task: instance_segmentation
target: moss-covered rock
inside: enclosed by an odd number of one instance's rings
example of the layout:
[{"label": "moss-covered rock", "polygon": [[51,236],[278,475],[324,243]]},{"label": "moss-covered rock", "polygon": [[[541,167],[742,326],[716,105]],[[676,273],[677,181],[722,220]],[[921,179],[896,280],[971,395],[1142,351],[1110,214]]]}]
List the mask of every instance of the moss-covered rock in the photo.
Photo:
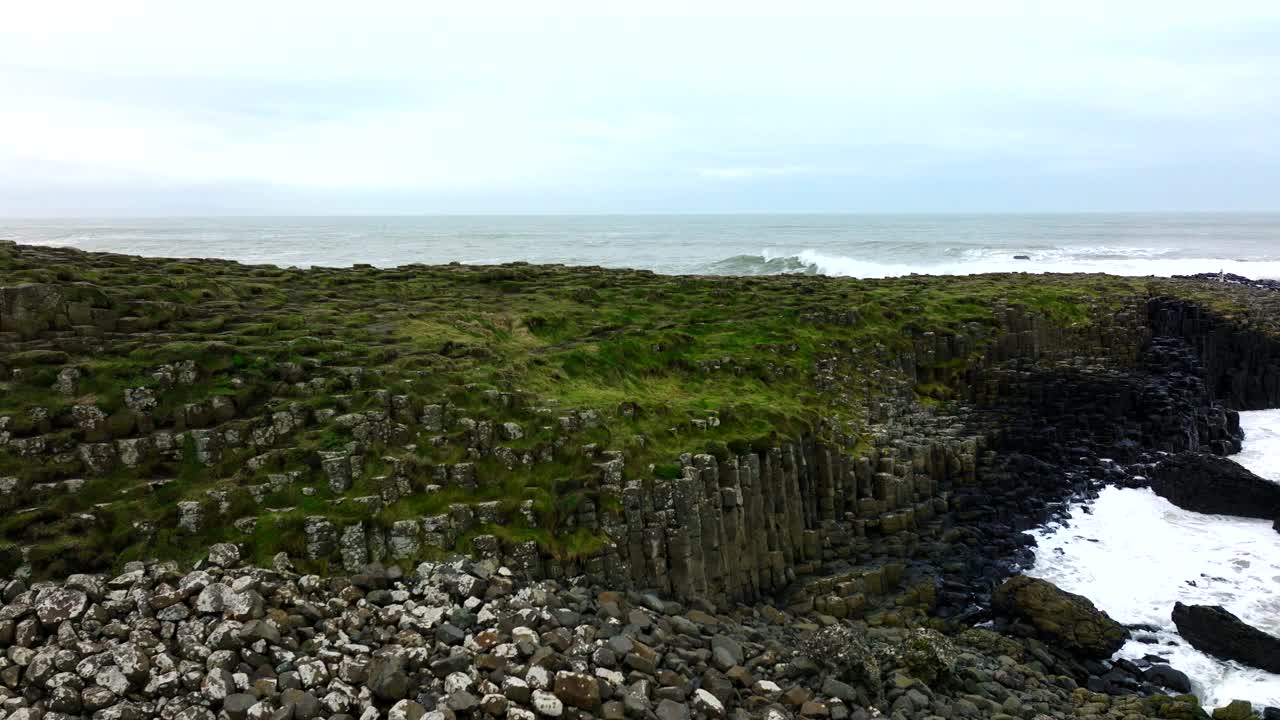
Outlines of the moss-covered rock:
[{"label": "moss-covered rock", "polygon": [[[343,562],[412,562],[467,548],[555,578],[585,576],[691,595],[757,598],[778,591],[825,560],[862,554],[878,566],[916,553],[952,491],[978,489],[976,465],[987,431],[962,427],[950,411],[991,399],[1000,383],[982,383],[983,373],[1002,364],[1035,364],[1085,356],[1107,370],[1130,369],[1150,340],[1147,304],[1155,298],[1202,303],[1232,322],[1257,322],[1257,296],[1196,282],[1085,275],[988,275],[942,278],[676,277],[626,270],[527,265],[285,269],[224,261],[145,258],[0,243],[0,477],[23,477],[39,488],[15,493],[0,536],[32,557],[59,557],[74,565],[108,568],[136,558],[195,559],[213,542],[240,542],[254,559],[289,550],[303,570],[317,570],[339,557],[305,559],[300,534],[308,518],[323,518],[347,538]],[[833,595],[840,606],[896,623],[934,604],[932,585],[910,584],[911,602],[889,608],[902,582],[867,573]],[[179,506],[208,508],[198,530],[180,526]],[[1188,327],[1186,309],[1167,313],[1169,326]],[[1267,353],[1250,344],[1258,368]]]},{"label": "moss-covered rock", "polygon": [[826,669],[843,682],[865,689],[874,699],[882,692],[881,666],[873,648],[859,631],[849,625],[834,625],[813,632],[804,643],[803,652],[812,662]]},{"label": "moss-covered rock", "polygon": [[923,629],[914,629],[908,636],[901,646],[901,662],[910,675],[931,685],[948,682],[953,679],[957,667],[959,652],[950,639],[935,630]]},{"label": "moss-covered rock", "polygon": [[1183,694],[1174,696],[1162,695],[1154,695],[1148,701],[1155,716],[1169,720],[1206,720],[1210,716],[1202,707],[1197,696],[1189,694]]},{"label": "moss-covered rock", "polygon": [[1253,710],[1251,703],[1244,700],[1235,700],[1225,706],[1214,709],[1212,716],[1215,720],[1252,720],[1257,717]]},{"label": "moss-covered rock", "polygon": [[995,591],[992,597],[993,606],[998,611],[1031,624],[1039,634],[1056,645],[1082,657],[1102,659],[1109,657],[1122,647],[1129,635],[1128,630],[1094,605],[1088,598],[1061,590],[1051,583],[1042,579],[1022,575],[1011,578]]}]

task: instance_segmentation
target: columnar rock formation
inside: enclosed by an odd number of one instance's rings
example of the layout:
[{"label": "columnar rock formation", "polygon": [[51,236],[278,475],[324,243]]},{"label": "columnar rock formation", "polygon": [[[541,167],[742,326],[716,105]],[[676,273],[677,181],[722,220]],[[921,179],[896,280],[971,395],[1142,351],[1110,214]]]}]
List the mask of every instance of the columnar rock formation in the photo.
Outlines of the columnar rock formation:
[{"label": "columnar rock formation", "polygon": [[[265,270],[211,260],[195,265],[10,246],[4,249],[12,274],[40,279],[0,290],[0,356],[13,400],[0,415],[0,503],[18,512],[9,532],[19,564],[74,567],[108,536],[140,548],[226,539],[264,545],[257,555],[290,546],[298,560],[354,571],[368,562],[406,562],[461,547],[540,578],[585,576],[613,587],[657,588],[682,599],[751,600],[788,591],[790,599],[858,614],[899,591],[931,597],[926,575],[938,575],[936,539],[956,524],[990,535],[994,523],[1026,526],[1088,479],[1016,459],[1019,452],[1061,465],[1056,449],[1086,442],[1121,460],[1148,450],[1229,452],[1238,446],[1239,424],[1229,409],[1274,387],[1275,347],[1265,330],[1241,329],[1189,300],[1171,299],[1128,281],[1067,277],[1046,288],[1011,277],[973,291],[1004,299],[985,316],[947,318],[932,328],[866,302],[844,312],[822,298],[789,311],[824,342],[788,365],[795,348],[757,345],[764,357],[670,358],[665,372],[707,383],[747,381],[815,393],[812,405],[760,436],[760,420],[733,407],[682,418],[651,402],[557,408],[555,395],[462,382],[473,361],[449,357],[458,348],[473,357],[546,351],[507,342],[437,309],[390,308],[383,324],[425,337],[434,376],[385,361],[405,350],[366,351],[367,332],[315,325],[306,315],[330,310],[334,287],[347,288],[349,314],[424,277],[439,293],[465,298],[474,286],[598,282],[596,270],[534,269]],[[704,285],[718,299],[799,283],[787,303],[814,291],[846,293],[852,282],[815,279],[702,280],[613,272],[620,298]],[[628,431],[652,432],[654,416],[677,425],[671,455],[655,455],[648,436],[619,443]],[[925,314],[951,307],[928,304],[929,286],[913,281],[884,281]],[[535,306],[524,319],[502,319],[527,337],[553,323]],[[27,532],[55,520],[68,542],[27,545]],[[689,352],[690,338],[673,336],[648,345],[655,355]],[[175,295],[174,273],[213,280],[189,296]],[[588,322],[601,289],[568,289]],[[513,497],[507,489],[538,473],[555,479]],[[491,325],[484,301],[458,300]],[[379,341],[389,348],[420,346],[394,334]],[[122,501],[103,492],[110,482],[124,482]],[[456,374],[460,383],[423,391]],[[555,500],[568,487],[573,507]],[[886,291],[870,284],[869,302]],[[1229,391],[1226,377],[1246,384]]]},{"label": "columnar rock formation", "polygon": [[[420,563],[466,551],[501,595],[445,584],[467,613],[537,577],[569,585],[660,593],[656,611],[764,601],[827,626],[896,628],[946,618],[956,628],[989,615],[991,591],[1030,559],[1024,530],[1060,511],[1068,499],[1125,477],[1125,463],[1153,463],[1158,452],[1228,453],[1240,447],[1239,409],[1278,404],[1275,293],[1265,289],[1099,276],[992,276],[858,281],[823,278],[672,278],[628,271],[536,266],[279,269],[215,261],[154,260],[0,245],[0,497],[3,570],[11,576],[15,646],[56,646],[63,612],[98,623],[137,621],[186,624],[186,612],[221,614],[262,632],[253,588],[311,595],[316,603],[364,602],[385,631],[422,607],[392,581]],[[307,580],[237,575],[226,593],[171,592],[179,566],[140,560],[200,561],[211,546],[289,576],[290,562],[318,575],[387,576],[349,596]],[[1029,644],[1038,665],[1111,690],[1153,692],[1141,669],[1089,667],[1067,649]],[[861,677],[862,696],[822,681],[822,696],[893,707],[915,687],[909,681],[886,701],[865,656],[829,679]],[[504,698],[541,712],[590,692],[577,661],[559,662],[566,685],[549,698]],[[706,670],[700,647],[733,655],[731,646],[699,638],[669,671]],[[715,703],[686,686],[668,699],[707,718],[721,715]],[[465,698],[433,669],[432,699]],[[574,596],[574,606],[611,614],[615,600]],[[517,645],[514,628],[485,615],[486,629]],[[759,710],[778,699],[773,687],[749,685]],[[628,669],[667,682],[647,654]],[[403,684],[393,672],[361,679],[370,688]],[[107,592],[92,583],[77,571],[109,571]],[[254,636],[249,663],[279,643]],[[824,714],[796,695],[792,709],[813,718]],[[81,710],[106,698],[96,677]],[[441,644],[490,643],[445,631]],[[61,590],[29,583],[72,575]],[[262,704],[238,697],[231,718]],[[101,627],[71,627],[65,632],[99,638]],[[301,615],[323,625],[336,616],[308,610]],[[273,698],[258,713],[280,712],[288,703]],[[726,708],[741,698],[709,692]],[[790,662],[765,651],[762,665]],[[909,652],[937,655],[929,641]]]}]

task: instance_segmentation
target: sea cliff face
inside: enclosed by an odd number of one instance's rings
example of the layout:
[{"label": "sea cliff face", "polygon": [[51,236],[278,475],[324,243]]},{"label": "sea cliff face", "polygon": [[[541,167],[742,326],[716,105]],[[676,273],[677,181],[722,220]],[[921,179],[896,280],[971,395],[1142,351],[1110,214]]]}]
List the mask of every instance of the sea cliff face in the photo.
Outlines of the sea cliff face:
[{"label": "sea cliff face", "polygon": [[[0,244],[0,498],[8,601],[20,597],[32,581],[106,572],[111,583],[80,590],[87,606],[118,590],[195,582],[176,573],[223,547],[215,572],[245,564],[333,577],[357,577],[360,598],[403,577],[445,585],[457,603],[488,596],[483,588],[542,581],[635,592],[660,616],[675,607],[760,607],[846,627],[961,627],[990,616],[990,591],[1030,558],[1023,530],[1061,511],[1067,499],[1125,477],[1124,465],[1155,461],[1157,451],[1226,454],[1240,447],[1237,410],[1280,405],[1280,359],[1275,292],[1238,284],[1084,275],[1005,275],[860,281],[814,277],[708,278],[562,266],[426,266],[296,270],[208,260],[162,260]],[[1040,667],[1084,682],[1105,672],[1065,649],[1041,647]],[[675,703],[708,717],[749,706],[734,694],[698,705],[691,688]],[[893,705],[912,685],[886,700],[878,680],[840,702]],[[484,569],[440,572],[431,563],[464,552]],[[247,624],[264,615],[238,608],[191,607]],[[35,647],[60,625],[56,618],[28,632],[25,647]],[[1117,681],[1091,690],[1154,692],[1155,685]],[[996,616],[998,629],[1035,636],[1015,619]],[[478,592],[456,585],[459,574],[485,581]],[[176,602],[197,603],[205,587],[180,595]],[[300,592],[323,595],[324,581]]]}]

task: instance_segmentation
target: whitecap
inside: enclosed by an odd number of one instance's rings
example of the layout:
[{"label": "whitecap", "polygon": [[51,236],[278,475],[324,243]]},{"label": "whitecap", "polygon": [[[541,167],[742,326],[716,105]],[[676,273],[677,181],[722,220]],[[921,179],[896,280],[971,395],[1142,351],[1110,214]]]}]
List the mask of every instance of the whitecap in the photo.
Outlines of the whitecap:
[{"label": "whitecap", "polygon": [[873,278],[901,277],[913,274],[948,275],[1019,272],[1024,273],[1103,273],[1134,276],[1167,276],[1222,272],[1261,279],[1280,278],[1280,261],[1250,261],[1211,257],[1195,258],[1162,257],[1163,251],[1124,253],[1122,248],[1089,248],[1093,252],[1079,253],[1073,247],[1032,254],[1030,260],[1014,260],[1014,254],[1024,254],[1005,248],[967,251],[958,259],[949,253],[941,253],[935,257],[924,257],[910,263],[877,261],[873,259],[833,253],[811,248],[788,252],[767,247],[756,255],[737,255],[705,266],[705,271],[714,274],[817,274],[835,277]]},{"label": "whitecap", "polygon": [[[1151,625],[1159,631],[1144,636],[1149,642],[1131,639],[1117,655],[1137,659],[1149,654],[1161,656],[1192,679],[1195,692],[1207,706],[1222,706],[1237,698],[1259,705],[1280,705],[1280,676],[1212,657],[1193,649],[1177,633],[1170,616],[1174,603],[1222,605],[1248,623],[1280,636],[1280,536],[1269,521],[1197,513],[1181,509],[1147,489],[1105,488],[1095,500],[1073,507],[1071,522],[1063,526],[1048,526],[1031,533],[1037,538],[1036,561],[1028,574],[1049,580],[1063,589],[1086,596],[1121,623]],[[1280,455],[1265,456],[1258,448],[1275,431],[1280,437],[1280,413],[1242,413],[1242,425],[1253,430],[1246,436],[1244,462],[1257,472],[1280,471]]]},{"label": "whitecap", "polygon": [[1231,458],[1261,477],[1280,483],[1280,410],[1266,410],[1241,413],[1241,426],[1245,433],[1245,441],[1243,450]]}]

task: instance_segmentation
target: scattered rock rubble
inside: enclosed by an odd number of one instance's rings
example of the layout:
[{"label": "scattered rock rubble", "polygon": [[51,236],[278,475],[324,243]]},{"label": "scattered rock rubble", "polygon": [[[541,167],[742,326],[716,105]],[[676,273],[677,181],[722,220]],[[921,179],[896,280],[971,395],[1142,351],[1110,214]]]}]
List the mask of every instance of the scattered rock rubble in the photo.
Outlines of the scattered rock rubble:
[{"label": "scattered rock rubble", "polygon": [[981,628],[875,627],[818,613],[792,614],[763,604],[720,611],[704,602],[676,603],[650,593],[612,591],[551,581],[525,581],[493,562],[457,558],[421,565],[411,574],[375,565],[346,578],[297,575],[286,556],[276,557],[274,570],[240,567],[238,547],[219,544],[195,569],[184,573],[172,562],[130,563],[119,576],[75,575],[60,583],[5,583],[0,610],[0,716],[7,720],[133,719],[228,720],[559,718],[674,720],[738,718],[864,720],[875,717],[1020,719],[1080,717],[1207,717],[1191,695],[1165,696],[1149,683],[1123,695],[1096,693],[1076,683],[1081,661],[1032,637],[1020,638]]}]

